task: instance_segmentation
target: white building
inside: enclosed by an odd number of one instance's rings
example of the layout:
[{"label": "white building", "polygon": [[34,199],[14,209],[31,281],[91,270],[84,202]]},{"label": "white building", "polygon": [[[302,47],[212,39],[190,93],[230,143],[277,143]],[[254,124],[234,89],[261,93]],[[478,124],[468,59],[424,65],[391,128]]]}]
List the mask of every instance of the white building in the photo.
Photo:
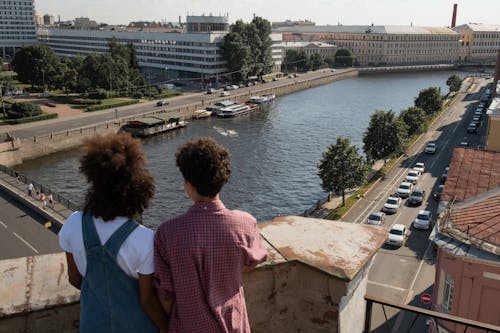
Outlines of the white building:
[{"label": "white building", "polygon": [[24,45],[29,45],[37,42],[36,25],[35,19],[34,0],[0,0],[0,56],[4,58],[12,57],[16,49]]},{"label": "white building", "polygon": [[[46,28],[39,28],[39,40],[53,49],[58,56],[72,56],[108,52],[110,40],[115,39],[119,43],[126,44],[131,43],[135,46],[139,66],[147,73],[147,77],[155,81],[161,81],[174,78],[184,78],[213,79],[219,75],[227,72],[226,66],[221,54],[219,47],[228,31],[227,17],[201,16],[187,16],[188,32],[163,32],[129,31],[115,28],[106,30],[89,30]],[[281,46],[281,34],[272,34],[273,45],[272,54],[277,70],[280,66],[282,53]],[[219,32],[218,29],[226,29]]]}]

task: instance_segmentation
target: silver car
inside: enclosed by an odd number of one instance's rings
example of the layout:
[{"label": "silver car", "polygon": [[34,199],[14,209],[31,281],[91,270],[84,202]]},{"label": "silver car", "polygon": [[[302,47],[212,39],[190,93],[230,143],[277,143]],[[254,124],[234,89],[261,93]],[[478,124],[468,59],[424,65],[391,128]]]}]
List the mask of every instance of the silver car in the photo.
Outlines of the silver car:
[{"label": "silver car", "polygon": [[417,229],[421,229],[426,230],[430,228],[432,224],[432,214],[430,211],[424,210],[420,210],[416,218],[413,222],[413,227]]},{"label": "silver car", "polygon": [[371,225],[375,225],[379,226],[384,224],[385,222],[385,213],[381,212],[372,212],[368,218],[366,223]]}]

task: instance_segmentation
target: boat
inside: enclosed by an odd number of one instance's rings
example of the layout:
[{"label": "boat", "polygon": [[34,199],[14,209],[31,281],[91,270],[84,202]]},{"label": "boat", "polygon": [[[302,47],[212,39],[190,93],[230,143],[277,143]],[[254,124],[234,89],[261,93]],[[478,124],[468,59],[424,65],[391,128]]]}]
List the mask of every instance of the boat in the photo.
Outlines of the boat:
[{"label": "boat", "polygon": [[232,105],[228,107],[219,109],[216,113],[217,117],[226,118],[232,118],[240,116],[254,111],[258,109],[258,104],[250,103],[247,103],[243,104],[238,104]]},{"label": "boat", "polygon": [[275,94],[263,94],[265,95],[257,96],[252,96],[249,101],[250,103],[261,104],[270,102],[274,100],[275,98]]},{"label": "boat", "polygon": [[207,111],[212,111],[213,113],[211,114],[215,115],[219,109],[224,108],[237,104],[236,102],[228,100],[222,100],[224,101],[219,101],[212,105],[207,107],[206,108]]},{"label": "boat", "polygon": [[209,111],[205,109],[201,109],[193,112],[192,118],[195,119],[200,119],[204,118],[209,117],[212,115],[212,111]]},{"label": "boat", "polygon": [[139,117],[129,121],[120,128],[120,131],[124,131],[129,133],[135,137],[146,137],[165,132],[185,127],[189,123],[183,119],[185,117],[172,117],[172,115],[160,113],[152,116]]}]

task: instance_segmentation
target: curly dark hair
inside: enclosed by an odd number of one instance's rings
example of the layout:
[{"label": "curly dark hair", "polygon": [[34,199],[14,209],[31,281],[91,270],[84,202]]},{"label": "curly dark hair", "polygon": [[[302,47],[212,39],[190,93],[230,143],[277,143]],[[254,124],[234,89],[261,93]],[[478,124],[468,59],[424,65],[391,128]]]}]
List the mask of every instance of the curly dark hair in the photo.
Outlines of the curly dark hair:
[{"label": "curly dark hair", "polygon": [[230,165],[230,154],[224,147],[220,145],[211,137],[196,137],[191,139],[186,143],[178,148],[176,154],[176,163],[180,170],[185,180],[192,184],[200,195],[212,198],[216,196],[221,190],[224,184],[228,181],[231,172]]},{"label": "curly dark hair", "polygon": [[84,140],[83,155],[80,160],[80,171],[85,175],[90,186],[87,192],[84,206],[84,210],[107,221],[111,220],[118,216],[133,218],[142,213],[144,209],[148,207],[150,201],[154,194],[154,180],[146,166],[145,158],[140,141],[131,137],[129,133],[121,133],[95,137]]}]

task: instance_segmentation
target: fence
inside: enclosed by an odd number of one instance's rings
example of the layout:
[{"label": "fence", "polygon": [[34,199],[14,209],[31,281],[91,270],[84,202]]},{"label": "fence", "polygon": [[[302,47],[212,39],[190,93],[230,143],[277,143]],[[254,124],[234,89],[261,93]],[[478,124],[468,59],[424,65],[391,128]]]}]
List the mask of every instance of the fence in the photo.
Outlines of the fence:
[{"label": "fence", "polygon": [[72,211],[82,210],[80,206],[65,198],[61,195],[48,187],[29,178],[24,175],[20,174],[14,170],[7,167],[3,165],[0,165],[0,171],[1,171],[11,176],[16,178],[23,183],[26,184],[26,189],[28,184],[33,184],[35,191],[40,191],[47,195],[52,194],[54,201],[60,204],[64,207]]}]

